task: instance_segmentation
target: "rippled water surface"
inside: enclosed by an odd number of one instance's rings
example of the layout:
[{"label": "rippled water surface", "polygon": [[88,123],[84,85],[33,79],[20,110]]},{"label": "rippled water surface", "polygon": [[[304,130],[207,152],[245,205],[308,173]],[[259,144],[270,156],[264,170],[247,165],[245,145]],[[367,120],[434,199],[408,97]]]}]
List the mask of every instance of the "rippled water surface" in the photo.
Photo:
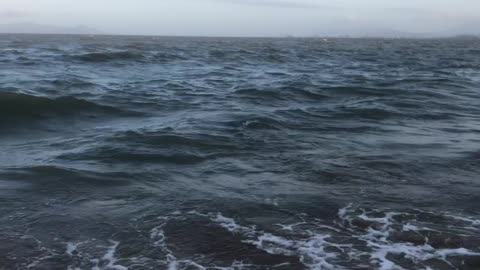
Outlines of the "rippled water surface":
[{"label": "rippled water surface", "polygon": [[2,35],[0,39],[0,269],[117,269],[317,269],[480,269],[480,40],[282,39],[240,39]]}]

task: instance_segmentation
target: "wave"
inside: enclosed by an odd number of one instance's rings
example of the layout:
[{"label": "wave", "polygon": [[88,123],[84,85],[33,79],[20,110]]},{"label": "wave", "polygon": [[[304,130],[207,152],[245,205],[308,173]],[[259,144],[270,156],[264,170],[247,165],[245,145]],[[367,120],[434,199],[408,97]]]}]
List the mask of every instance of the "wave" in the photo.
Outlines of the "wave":
[{"label": "wave", "polygon": [[252,54],[247,52],[234,50],[235,49],[228,50],[214,49],[207,52],[210,59],[213,59],[219,61],[225,61],[240,60],[244,60],[246,56],[250,56]]},{"label": "wave", "polygon": [[254,99],[257,103],[257,101],[270,100],[290,101],[295,100],[299,101],[312,100],[316,101],[325,99],[327,96],[316,92],[304,89],[299,87],[289,86],[283,86],[281,87],[268,89],[254,88],[256,87],[248,88],[241,88],[234,91],[233,94],[236,96],[249,99]]},{"label": "wave", "polygon": [[185,60],[189,59],[181,55],[173,53],[162,52],[158,52],[154,54],[153,54],[151,58],[154,62],[166,63],[170,62],[184,60]]},{"label": "wave", "polygon": [[[273,111],[276,115],[284,117],[291,120],[300,119],[307,121],[312,121],[321,118],[328,120],[356,120],[360,119],[368,121],[379,121],[395,119],[408,120],[416,119],[417,120],[425,120],[438,121],[454,119],[460,117],[469,116],[467,112],[462,112],[460,108],[448,110],[439,108],[434,108],[428,107],[412,102],[397,100],[387,100],[379,99],[374,101],[368,100],[361,100],[353,102],[345,102],[341,103],[315,106],[308,106],[293,107],[286,109],[280,109]],[[434,104],[431,101],[430,105]]]},{"label": "wave", "polygon": [[115,61],[130,61],[134,60],[139,61],[143,60],[145,58],[143,54],[135,52],[129,51],[119,51],[115,52],[95,52],[76,55],[69,55],[67,56],[73,58],[71,59],[87,62],[97,63]]},{"label": "wave", "polygon": [[206,134],[186,134],[176,133],[172,131],[144,132],[127,131],[118,133],[113,136],[108,138],[103,141],[103,146],[89,148],[80,153],[68,153],[57,157],[62,160],[93,160],[107,163],[112,162],[145,163],[164,163],[189,165],[200,163],[207,160],[232,155],[232,152],[236,152],[240,151],[239,146],[231,138]]},{"label": "wave", "polygon": [[378,120],[376,121],[384,120],[392,118],[401,118],[406,116],[402,113],[397,111],[394,108],[382,106],[374,107],[350,107],[344,106],[346,107],[341,108],[340,107],[338,111],[330,115],[334,118],[342,119],[347,118],[347,119],[354,118],[359,118],[373,120]]},{"label": "wave", "polygon": [[226,125],[234,128],[237,130],[282,130],[286,123],[282,122],[280,119],[276,119],[271,116],[264,115],[260,116],[252,115],[247,117],[243,117],[240,119],[227,122]]},{"label": "wave", "polygon": [[130,131],[119,133],[110,139],[111,142],[123,143],[133,142],[144,145],[157,147],[166,146],[170,147],[173,146],[181,147],[181,146],[198,149],[216,149],[235,150],[236,146],[230,137],[225,136],[197,133],[178,133],[173,130],[165,129],[165,130],[145,132]]},{"label": "wave", "polygon": [[232,62],[239,63],[258,64],[259,62],[266,63],[273,63],[277,64],[286,63],[290,60],[288,54],[288,53],[275,49],[271,48],[267,48],[259,51],[255,51],[247,49],[236,48],[230,49],[219,49],[215,48],[208,51],[208,60],[216,62]]},{"label": "wave", "polygon": [[130,173],[124,172],[97,172],[84,170],[80,170],[71,168],[45,165],[46,166],[34,166],[8,169],[1,172],[0,176],[11,181],[18,181],[29,182],[35,185],[50,185],[58,187],[63,186],[105,186],[110,187],[116,185],[128,185],[133,177]]},{"label": "wave", "polygon": [[81,88],[92,87],[96,87],[97,85],[95,83],[77,78],[71,78],[67,79],[63,79],[45,80],[40,81],[43,83],[47,83],[51,84],[56,87],[68,88],[70,87]]},{"label": "wave", "polygon": [[213,155],[209,156],[173,150],[169,151],[137,149],[126,147],[116,147],[104,146],[98,148],[90,149],[82,153],[66,154],[60,156],[57,158],[64,160],[76,161],[77,160],[94,160],[97,162],[102,162],[106,163],[117,162],[139,163],[143,164],[148,163],[161,163],[181,165],[191,165],[200,163],[210,158],[214,158]]},{"label": "wave", "polygon": [[45,119],[55,117],[73,116],[81,114],[88,116],[94,116],[99,113],[110,114],[128,115],[131,113],[114,107],[99,104],[89,101],[69,96],[54,98],[55,99],[19,93],[4,92],[0,94],[0,122],[13,122],[17,120],[36,119]]}]

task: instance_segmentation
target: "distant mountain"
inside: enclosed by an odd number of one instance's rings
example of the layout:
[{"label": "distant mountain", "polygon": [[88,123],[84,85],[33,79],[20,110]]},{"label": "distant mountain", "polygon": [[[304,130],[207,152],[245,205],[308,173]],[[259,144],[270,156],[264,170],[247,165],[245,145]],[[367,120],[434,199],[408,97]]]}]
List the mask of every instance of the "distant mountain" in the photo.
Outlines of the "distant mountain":
[{"label": "distant mountain", "polygon": [[18,33],[41,34],[102,34],[102,32],[92,28],[86,26],[66,27],[39,24],[31,23],[17,23],[13,24],[0,24],[0,33]]}]

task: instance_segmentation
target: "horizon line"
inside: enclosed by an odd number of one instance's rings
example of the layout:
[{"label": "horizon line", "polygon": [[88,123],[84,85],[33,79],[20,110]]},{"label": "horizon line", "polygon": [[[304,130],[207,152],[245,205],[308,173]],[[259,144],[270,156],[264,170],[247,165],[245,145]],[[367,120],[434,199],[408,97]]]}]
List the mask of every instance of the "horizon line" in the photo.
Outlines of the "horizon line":
[{"label": "horizon line", "polygon": [[398,36],[390,35],[392,36],[372,35],[349,35],[345,34],[339,35],[325,35],[297,36],[293,35],[277,36],[234,36],[210,35],[212,36],[204,35],[170,35],[138,34],[120,34],[98,33],[53,33],[43,32],[39,33],[21,32],[0,32],[0,35],[54,35],[59,36],[63,35],[72,36],[84,36],[93,37],[97,36],[106,37],[142,37],[165,38],[242,38],[251,39],[255,38],[274,39],[329,39],[327,38],[336,39],[412,39],[442,39],[465,38],[480,38],[480,34],[467,34],[445,35],[430,35],[426,34],[422,36],[422,34],[417,34]]}]

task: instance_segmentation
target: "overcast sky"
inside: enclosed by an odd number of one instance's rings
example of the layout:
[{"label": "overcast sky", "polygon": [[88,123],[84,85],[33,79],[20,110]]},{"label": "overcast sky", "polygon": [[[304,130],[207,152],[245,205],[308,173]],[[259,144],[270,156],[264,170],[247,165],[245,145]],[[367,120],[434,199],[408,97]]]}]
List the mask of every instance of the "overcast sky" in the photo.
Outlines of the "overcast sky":
[{"label": "overcast sky", "polygon": [[70,27],[80,25],[92,27],[106,33],[117,34],[186,35],[219,36],[284,36],[289,35],[304,36],[384,34],[391,31],[442,35],[480,33],[480,0],[304,0],[123,0],[0,0],[0,24],[27,23],[45,24]]}]

